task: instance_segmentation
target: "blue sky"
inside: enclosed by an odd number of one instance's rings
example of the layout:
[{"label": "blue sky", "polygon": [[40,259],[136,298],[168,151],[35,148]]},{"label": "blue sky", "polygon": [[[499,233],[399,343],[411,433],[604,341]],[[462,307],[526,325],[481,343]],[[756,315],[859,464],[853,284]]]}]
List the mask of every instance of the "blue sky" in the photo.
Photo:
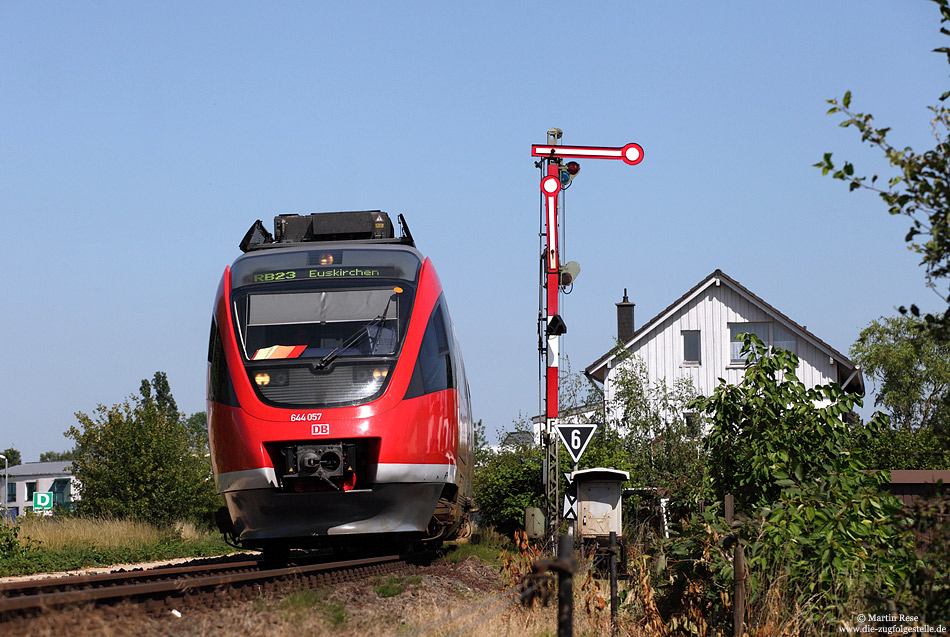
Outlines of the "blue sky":
[{"label": "blue sky", "polygon": [[476,414],[492,432],[537,409],[538,175],[529,151],[553,125],[564,130],[564,144],[618,146],[635,140],[646,150],[643,164],[586,160],[567,195],[566,260],[580,261],[583,270],[562,311],[569,330],[561,348],[579,370],[608,350],[616,331],[614,305],[627,287],[640,325],[718,267],[843,353],[869,321],[911,301],[931,310],[940,306],[903,241],[908,222],[890,217],[875,195],[853,192],[811,167],[829,150],[869,173],[887,168],[827,111],[825,100],[852,91],[856,108],[873,112],[898,144],[922,148],[931,143],[927,109],[946,88],[947,63],[931,50],[943,44],[932,2],[797,2],[793,3],[535,2],[0,3],[0,199],[4,221],[2,325],[5,355],[1,387],[0,449],[15,445],[27,460],[72,446],[63,435],[78,412],[121,401],[157,370],[166,371],[181,411],[204,410],[206,351],[212,299],[223,268],[240,254],[236,246],[252,221],[283,213],[376,208],[405,215],[419,246],[439,270],[466,359]]}]

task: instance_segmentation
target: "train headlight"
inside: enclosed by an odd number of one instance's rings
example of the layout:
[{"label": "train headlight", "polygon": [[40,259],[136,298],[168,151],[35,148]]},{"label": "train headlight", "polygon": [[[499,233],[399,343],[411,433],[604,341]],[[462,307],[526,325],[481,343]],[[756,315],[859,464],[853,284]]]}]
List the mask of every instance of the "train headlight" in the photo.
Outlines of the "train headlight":
[{"label": "train headlight", "polygon": [[271,376],[267,373],[259,373],[254,376],[255,383],[259,386],[265,386],[269,385],[271,381]]},{"label": "train headlight", "polygon": [[384,379],[388,374],[388,368],[378,368],[373,370],[373,379],[378,381]]}]

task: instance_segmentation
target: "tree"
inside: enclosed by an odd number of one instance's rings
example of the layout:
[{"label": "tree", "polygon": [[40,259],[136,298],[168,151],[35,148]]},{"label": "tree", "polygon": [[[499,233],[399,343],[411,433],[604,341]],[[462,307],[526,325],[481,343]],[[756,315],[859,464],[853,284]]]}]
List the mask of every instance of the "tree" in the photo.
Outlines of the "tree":
[{"label": "tree", "polygon": [[[541,455],[538,446],[530,442],[532,436],[522,437],[511,437],[515,442],[501,447],[498,452],[487,455],[476,466],[474,478],[475,498],[482,523],[495,528],[498,532],[509,535],[524,525],[525,508],[538,506],[543,498]],[[531,423],[521,415],[515,422],[516,432],[531,432]]]},{"label": "tree", "polygon": [[77,453],[75,449],[63,452],[49,451],[40,453],[39,462],[69,461],[77,459]]},{"label": "tree", "polygon": [[[605,402],[596,387],[589,379],[578,373],[572,372],[569,359],[565,356],[559,370],[559,410],[562,422],[572,422],[598,425],[578,463],[578,468],[609,467],[627,471],[631,470],[630,456],[622,433],[617,423],[607,417]],[[566,471],[572,470],[573,462],[565,448],[558,441],[560,466]],[[560,486],[567,487],[566,479]]]},{"label": "tree", "polygon": [[[742,356],[750,360],[741,382],[734,386],[721,381],[710,397],[698,397],[691,405],[708,416],[713,427],[706,439],[708,454],[707,488],[714,501],[721,501],[726,494],[734,495],[737,509],[751,511],[777,502],[784,487],[827,481],[829,474],[851,474],[867,468],[860,454],[851,453],[856,437],[845,420],[862,401],[858,396],[846,393],[836,384],[807,388],[796,374],[799,360],[795,354],[781,349],[768,350],[754,334],[743,334]],[[884,424],[877,416],[868,427],[860,430],[860,435],[870,437]]]},{"label": "tree", "polygon": [[79,513],[88,515],[128,517],[163,524],[185,519],[209,523],[219,503],[214,489],[209,460],[178,413],[163,373],[156,373],[152,383],[143,380],[139,397],[133,397],[111,407],[99,405],[92,417],[81,412],[76,414],[80,427],[72,426],[65,435],[75,440],[77,457],[73,462],[73,471],[80,483]]},{"label": "tree", "polygon": [[937,433],[931,428],[911,431],[889,427],[875,431],[873,436],[863,438],[861,446],[874,469],[887,470],[943,470],[950,466],[950,445],[946,436]]},{"label": "tree", "polygon": [[910,315],[877,319],[862,330],[850,353],[879,388],[874,405],[886,409],[892,421],[898,428],[911,432],[929,429],[950,433],[950,341],[937,340],[932,333],[923,329],[925,321]]},{"label": "tree", "polygon": [[190,443],[193,449],[197,452],[206,455],[210,453],[209,442],[209,437],[206,412],[200,411],[192,414],[183,420],[190,439]]},{"label": "tree", "polygon": [[488,444],[484,425],[481,418],[474,423],[473,455],[476,467],[483,464],[489,459],[492,454],[492,450]]},{"label": "tree", "polygon": [[650,384],[645,362],[639,357],[624,354],[612,381],[610,394],[605,400],[605,437],[610,438],[612,428],[622,448],[625,468],[631,472],[631,485],[664,488],[670,496],[681,503],[696,500],[700,494],[704,461],[699,420],[689,417],[689,402],[697,395],[692,382],[686,378],[676,379],[670,387],[664,379]]},{"label": "tree", "polygon": [[[950,109],[943,105],[929,107],[935,144],[933,148],[919,153],[908,147],[899,150],[886,139],[890,128],[876,126],[871,114],[851,110],[851,94],[849,90],[840,100],[832,98],[829,114],[842,113],[845,117],[841,127],[854,127],[860,132],[862,141],[880,150],[897,173],[890,178],[886,186],[878,186],[876,173],[869,179],[855,174],[854,164],[846,161],[839,169],[833,162],[831,153],[826,153],[822,161],[816,164],[823,172],[849,184],[850,190],[865,189],[878,193],[887,206],[890,214],[910,218],[911,224],[905,238],[910,248],[921,255],[928,285],[945,301],[950,302],[950,294],[943,280],[950,278]],[[928,326],[944,340],[950,339],[950,310],[941,314],[924,316]],[[932,0],[938,5],[942,24],[950,23],[950,8],[947,0]],[[950,47],[945,46],[934,50],[945,55],[950,63]],[[911,305],[910,313],[915,316],[920,315],[916,305]],[[941,26],[942,35],[950,36],[950,29]],[[950,95],[948,90],[938,100],[943,103]]]},{"label": "tree", "polygon": [[21,455],[19,451],[12,447],[10,447],[0,453],[7,458],[7,465],[12,467],[21,464]]},{"label": "tree", "polygon": [[140,391],[143,398],[147,400],[153,389],[155,394],[154,400],[157,408],[162,413],[170,420],[177,420],[179,416],[177,405],[172,395],[170,386],[167,379],[165,372],[157,371],[154,375],[150,387],[148,381],[143,379]]},{"label": "tree", "polygon": [[[816,604],[821,613],[834,615],[848,587],[886,597],[896,596],[913,561],[911,543],[896,518],[901,504],[882,487],[889,478],[887,471],[870,472],[863,448],[888,423],[881,413],[857,430],[848,425],[849,416],[861,398],[844,392],[837,383],[808,389],[797,377],[798,356],[785,350],[768,350],[754,335],[744,334],[742,353],[750,362],[739,385],[720,384],[711,396],[698,398],[693,406],[708,415],[712,428],[707,438],[709,457],[706,484],[714,502],[721,502],[726,494],[734,495],[736,511],[749,521],[740,534],[749,559],[753,594],[766,589],[761,583],[777,565],[786,565],[787,584],[803,604]],[[695,555],[695,536],[710,533],[711,518],[692,528],[692,536],[673,549],[681,555]],[[721,534],[733,532],[718,521]],[[679,568],[694,569],[684,561]]]}]

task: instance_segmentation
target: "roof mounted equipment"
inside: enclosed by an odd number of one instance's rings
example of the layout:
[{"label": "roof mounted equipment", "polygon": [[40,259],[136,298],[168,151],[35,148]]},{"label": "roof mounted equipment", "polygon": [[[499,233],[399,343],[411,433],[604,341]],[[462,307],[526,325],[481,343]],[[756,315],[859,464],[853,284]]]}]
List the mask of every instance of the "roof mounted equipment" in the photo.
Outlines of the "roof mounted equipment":
[{"label": "roof mounted equipment", "polygon": [[286,247],[300,243],[341,241],[365,243],[397,243],[415,246],[414,241],[402,214],[397,215],[402,235],[396,238],[392,221],[386,212],[377,210],[315,213],[308,215],[289,214],[279,215],[274,218],[274,236],[267,231],[260,220],[254,222],[239,245],[243,253],[259,249]]}]

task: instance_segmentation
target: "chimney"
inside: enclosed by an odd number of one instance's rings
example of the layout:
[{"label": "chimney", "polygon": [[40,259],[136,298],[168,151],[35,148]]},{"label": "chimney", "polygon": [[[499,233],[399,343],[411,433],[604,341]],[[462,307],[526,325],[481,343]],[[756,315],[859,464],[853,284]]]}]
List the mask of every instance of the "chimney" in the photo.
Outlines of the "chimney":
[{"label": "chimney", "polygon": [[615,304],[617,308],[617,336],[620,341],[624,343],[628,342],[632,338],[635,331],[634,316],[635,303],[629,301],[627,294],[627,289],[625,288],[622,302]]}]

